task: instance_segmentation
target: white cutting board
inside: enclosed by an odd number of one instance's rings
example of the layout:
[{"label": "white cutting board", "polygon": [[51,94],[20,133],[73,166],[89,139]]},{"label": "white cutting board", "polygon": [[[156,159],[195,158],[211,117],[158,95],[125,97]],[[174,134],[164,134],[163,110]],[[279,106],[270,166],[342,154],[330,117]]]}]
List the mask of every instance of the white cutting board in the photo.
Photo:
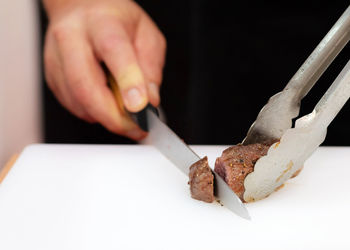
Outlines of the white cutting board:
[{"label": "white cutting board", "polygon": [[[305,165],[304,171],[297,177],[289,181],[284,188],[262,201],[247,205],[252,217],[252,222],[242,219],[220,205],[203,203],[190,198],[187,178],[154,148],[146,146],[48,145],[34,145],[26,148],[13,168],[0,186],[0,250],[37,250],[96,249],[100,250],[119,249],[202,249],[294,249],[350,249],[350,194],[350,148],[320,148]],[[202,156],[208,155],[212,165],[216,157],[225,147],[207,146],[193,146],[194,150]]]}]

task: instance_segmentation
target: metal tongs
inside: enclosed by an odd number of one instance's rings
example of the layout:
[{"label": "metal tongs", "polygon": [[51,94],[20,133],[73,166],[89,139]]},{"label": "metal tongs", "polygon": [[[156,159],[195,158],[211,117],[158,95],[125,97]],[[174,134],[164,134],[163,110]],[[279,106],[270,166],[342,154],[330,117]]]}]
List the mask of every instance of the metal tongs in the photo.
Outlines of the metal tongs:
[{"label": "metal tongs", "polygon": [[301,168],[302,168],[304,163],[325,139],[327,128],[349,98],[350,96],[350,60],[346,65],[311,113],[300,118],[296,121],[295,125],[292,129],[292,119],[299,115],[300,103],[334,59],[347,43],[350,38],[350,5],[343,14],[296,73],[283,90],[270,98],[268,102],[261,110],[243,142],[244,145],[256,143],[271,143],[275,142],[270,148],[267,155],[259,159],[255,166],[254,172],[247,176],[245,180],[245,190],[244,199],[248,202],[264,198],[280,186]]}]

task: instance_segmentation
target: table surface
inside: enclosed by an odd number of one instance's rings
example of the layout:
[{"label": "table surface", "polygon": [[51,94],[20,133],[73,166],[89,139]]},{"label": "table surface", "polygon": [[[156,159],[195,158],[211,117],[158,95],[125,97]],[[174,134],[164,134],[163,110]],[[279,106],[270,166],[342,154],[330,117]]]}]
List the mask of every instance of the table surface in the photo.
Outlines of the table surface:
[{"label": "table surface", "polygon": [[[0,186],[0,249],[10,250],[73,249],[209,249],[350,249],[350,240],[348,236],[348,228],[350,221],[350,198],[348,192],[350,188],[349,174],[350,148],[342,147],[321,147],[306,163],[304,169],[299,176],[288,181],[282,189],[264,200],[246,205],[252,217],[251,221],[244,220],[217,204],[207,204],[191,199],[187,183],[188,179],[155,149],[149,146],[51,145],[40,144],[27,147]],[[208,155],[211,166],[225,146],[194,146],[193,149],[201,155]]]}]

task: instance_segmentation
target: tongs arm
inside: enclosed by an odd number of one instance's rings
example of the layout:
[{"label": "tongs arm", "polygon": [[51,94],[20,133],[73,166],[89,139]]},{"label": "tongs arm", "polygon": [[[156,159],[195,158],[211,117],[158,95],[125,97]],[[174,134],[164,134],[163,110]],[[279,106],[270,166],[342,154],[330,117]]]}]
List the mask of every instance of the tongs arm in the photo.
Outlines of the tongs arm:
[{"label": "tongs arm", "polygon": [[305,96],[335,57],[348,41],[350,36],[350,6],[298,71],[287,85],[283,91],[272,97],[259,114],[257,119],[250,129],[246,138],[243,144],[248,144],[256,142],[264,143],[268,141],[271,143],[275,142],[269,149],[266,155],[260,158],[256,163],[254,167],[254,171],[247,176],[244,182],[245,191],[244,194],[244,200],[248,202],[258,200],[266,197],[282,185],[287,180],[303,167],[305,162],[325,139],[328,125],[329,125],[350,97],[350,60],[346,65],[320,100],[313,111],[313,112],[296,120],[295,128],[291,128],[291,119],[297,116],[299,112],[300,100]]},{"label": "tongs arm", "polygon": [[342,49],[343,49],[350,39],[350,5],[327,34],[322,40],[303,64],[285,87],[285,90],[290,89],[295,89],[295,97],[297,101],[300,101],[310,90],[325,71]]},{"label": "tongs arm", "polygon": [[342,108],[350,97],[350,59],[341,72],[330,87],[317,104],[314,110],[315,116],[315,122],[320,126],[326,129]]},{"label": "tongs arm", "polygon": [[248,132],[246,137],[243,142],[244,145],[255,143],[271,142],[280,139],[287,129],[291,128],[292,124],[292,119],[297,117],[299,114],[301,99],[307,94],[334,59],[344,47],[350,39],[350,5],[304,63],[288,83],[282,91],[271,97],[269,101],[260,112],[256,120],[252,125]]}]

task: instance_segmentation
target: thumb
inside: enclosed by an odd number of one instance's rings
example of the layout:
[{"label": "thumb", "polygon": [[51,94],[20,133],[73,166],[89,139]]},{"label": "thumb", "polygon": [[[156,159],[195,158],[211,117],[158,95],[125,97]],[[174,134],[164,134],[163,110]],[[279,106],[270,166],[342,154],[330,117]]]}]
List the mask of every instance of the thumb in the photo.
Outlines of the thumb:
[{"label": "thumb", "polygon": [[132,43],[127,33],[122,26],[117,23],[108,24],[110,25],[105,25],[100,29],[94,29],[95,34],[92,37],[95,49],[114,77],[118,85],[126,109],[131,112],[137,112],[143,109],[147,105],[148,101],[147,88],[146,88],[143,74],[139,65],[137,59]]}]

